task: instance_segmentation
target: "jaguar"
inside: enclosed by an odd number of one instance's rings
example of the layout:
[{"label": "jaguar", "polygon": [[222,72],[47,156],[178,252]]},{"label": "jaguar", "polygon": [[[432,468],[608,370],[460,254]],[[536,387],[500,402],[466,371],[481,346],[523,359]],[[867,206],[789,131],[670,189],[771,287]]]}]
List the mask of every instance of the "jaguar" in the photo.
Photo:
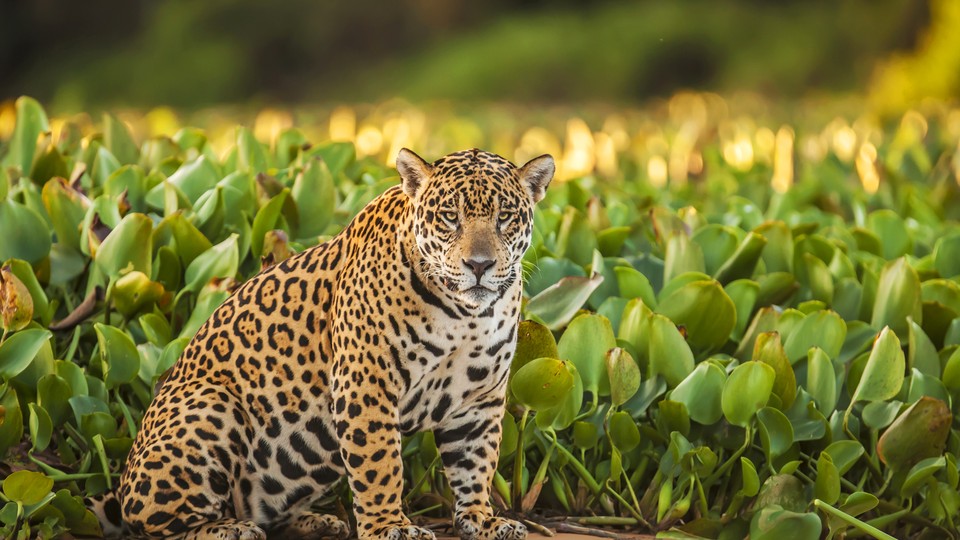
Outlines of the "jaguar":
[{"label": "jaguar", "polygon": [[241,286],[213,313],[184,350],[146,412],[116,490],[91,502],[106,532],[128,538],[255,540],[270,538],[345,538],[351,528],[339,518],[314,511],[311,507],[345,475],[349,481],[358,538],[433,539],[432,531],[415,525],[403,514],[401,436],[432,429],[450,489],[455,493],[454,528],[463,540],[522,540],[527,534],[523,524],[494,514],[489,495],[498,457],[509,367],[516,345],[516,331],[521,312],[521,260],[532,239],[534,206],[541,200],[556,170],[552,156],[542,155],[519,167],[498,155],[474,149],[454,153],[430,163],[406,148],[395,159],[401,182],[372,200],[334,238],[266,268]]}]

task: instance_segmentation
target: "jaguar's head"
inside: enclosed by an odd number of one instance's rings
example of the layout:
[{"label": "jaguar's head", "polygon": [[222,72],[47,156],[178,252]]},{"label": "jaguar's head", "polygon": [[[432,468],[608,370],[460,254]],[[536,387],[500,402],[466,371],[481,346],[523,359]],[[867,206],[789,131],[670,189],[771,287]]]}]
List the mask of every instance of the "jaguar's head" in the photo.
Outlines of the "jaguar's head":
[{"label": "jaguar's head", "polygon": [[479,305],[504,293],[520,277],[520,261],[531,242],[534,206],[542,199],[555,170],[553,158],[547,154],[536,158],[519,168],[497,155],[475,149],[449,154],[430,165],[410,150],[404,149],[398,154],[397,165],[402,181],[402,189],[412,202],[414,230],[417,246],[424,260],[419,272],[434,278],[458,298],[471,305]]}]

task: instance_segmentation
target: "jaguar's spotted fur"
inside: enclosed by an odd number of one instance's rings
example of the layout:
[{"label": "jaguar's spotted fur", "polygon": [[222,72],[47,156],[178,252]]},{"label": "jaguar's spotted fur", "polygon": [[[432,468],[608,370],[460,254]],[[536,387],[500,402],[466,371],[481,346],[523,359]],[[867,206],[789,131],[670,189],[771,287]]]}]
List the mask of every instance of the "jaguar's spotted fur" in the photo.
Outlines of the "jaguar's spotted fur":
[{"label": "jaguar's spotted fur", "polygon": [[524,525],[494,516],[488,498],[497,459],[508,367],[514,350],[521,295],[520,261],[531,240],[534,207],[555,172],[552,157],[540,156],[519,169],[499,156],[476,150],[455,153],[430,164],[404,149],[397,160],[402,182],[367,205],[339,236],[267,269],[241,286],[199,330],[147,411],[116,494],[97,503],[106,529],[122,526],[123,534],[154,538],[217,539],[262,539],[275,531],[278,538],[343,537],[348,527],[336,518],[311,512],[311,504],[345,473],[350,479],[359,538],[433,538],[429,531],[412,525],[401,511],[401,434],[433,429],[449,484],[457,494],[455,525],[462,539],[523,539]]}]

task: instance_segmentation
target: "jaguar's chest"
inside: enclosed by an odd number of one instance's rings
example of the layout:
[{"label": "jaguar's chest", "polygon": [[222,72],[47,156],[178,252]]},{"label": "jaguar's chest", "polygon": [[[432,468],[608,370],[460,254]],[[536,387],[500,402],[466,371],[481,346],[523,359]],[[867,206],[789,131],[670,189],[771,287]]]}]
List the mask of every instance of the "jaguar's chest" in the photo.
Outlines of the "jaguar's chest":
[{"label": "jaguar's chest", "polygon": [[409,377],[407,388],[400,400],[401,427],[406,432],[431,429],[447,418],[487,397],[494,397],[505,382],[515,347],[515,321],[500,317],[487,317],[455,321],[447,321],[439,325],[424,324],[420,329],[416,339],[411,337],[403,361]]}]

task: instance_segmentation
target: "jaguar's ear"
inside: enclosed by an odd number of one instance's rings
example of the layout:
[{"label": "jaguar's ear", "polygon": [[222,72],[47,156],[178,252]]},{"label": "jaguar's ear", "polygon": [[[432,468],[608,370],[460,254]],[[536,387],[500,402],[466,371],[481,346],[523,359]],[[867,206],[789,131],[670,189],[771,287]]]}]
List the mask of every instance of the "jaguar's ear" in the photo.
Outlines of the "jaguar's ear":
[{"label": "jaguar's ear", "polygon": [[432,173],[432,166],[415,153],[407,148],[402,148],[399,152],[396,161],[396,166],[401,178],[402,188],[405,193],[413,200],[420,191],[426,181]]},{"label": "jaguar's ear", "polygon": [[555,165],[553,157],[548,154],[544,154],[529,161],[519,170],[519,175],[526,188],[527,188],[533,202],[537,203],[544,197],[546,189],[553,177],[555,172]]}]

